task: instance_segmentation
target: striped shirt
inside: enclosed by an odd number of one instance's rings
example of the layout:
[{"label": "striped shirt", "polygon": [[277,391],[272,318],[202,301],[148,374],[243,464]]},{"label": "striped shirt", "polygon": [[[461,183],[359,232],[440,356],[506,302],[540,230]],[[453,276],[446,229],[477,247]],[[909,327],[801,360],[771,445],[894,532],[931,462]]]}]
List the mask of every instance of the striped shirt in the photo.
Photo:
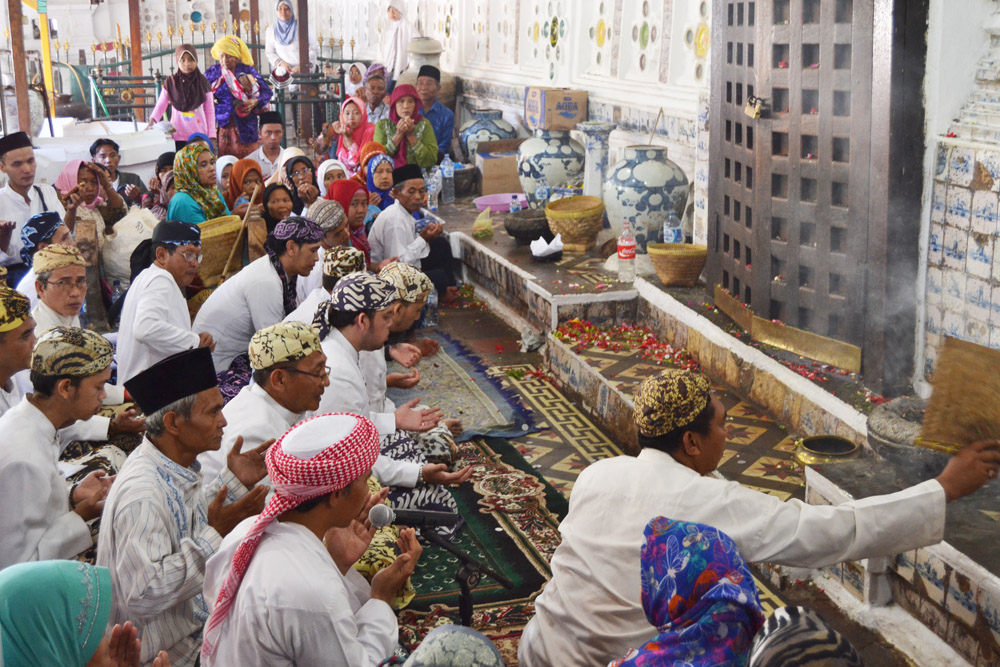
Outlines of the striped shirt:
[{"label": "striped shirt", "polygon": [[160,650],[166,650],[174,667],[194,666],[200,650],[203,627],[210,612],[202,593],[206,560],[220,547],[222,539],[219,533],[207,523],[208,504],[223,483],[229,488],[228,503],[237,500],[248,492],[227,467],[207,488],[202,486],[198,463],[187,469],[166,457],[147,438],[129,457],[115,480],[105,505],[98,548],[97,563],[110,569],[113,589],[112,624],[131,621],[142,630],[142,664],[150,664]]}]

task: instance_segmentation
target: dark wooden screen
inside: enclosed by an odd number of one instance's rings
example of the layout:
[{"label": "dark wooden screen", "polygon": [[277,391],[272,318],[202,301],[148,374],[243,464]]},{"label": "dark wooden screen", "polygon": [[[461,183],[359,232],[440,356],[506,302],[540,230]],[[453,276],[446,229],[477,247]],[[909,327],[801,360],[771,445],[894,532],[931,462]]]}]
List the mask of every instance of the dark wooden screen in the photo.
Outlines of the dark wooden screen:
[{"label": "dark wooden screen", "polygon": [[[873,31],[872,3],[859,0],[746,0],[715,3],[716,48],[725,52],[713,54],[710,219],[709,236],[711,281],[721,284],[760,316],[861,346],[864,335],[865,270],[868,247]],[[755,120],[744,115],[745,96],[753,94],[764,99],[762,118]]]}]

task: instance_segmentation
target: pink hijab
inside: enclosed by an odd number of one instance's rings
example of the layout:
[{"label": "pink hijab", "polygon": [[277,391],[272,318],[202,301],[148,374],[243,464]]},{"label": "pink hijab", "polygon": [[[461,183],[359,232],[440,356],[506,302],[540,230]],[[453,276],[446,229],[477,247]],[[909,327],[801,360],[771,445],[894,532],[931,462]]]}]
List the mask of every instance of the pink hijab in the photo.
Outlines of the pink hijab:
[{"label": "pink hijab", "polygon": [[344,147],[344,139],[342,135],[338,135],[338,142],[336,152],[336,158],[341,161],[349,171],[346,177],[350,177],[358,172],[360,165],[360,152],[362,147],[373,139],[375,126],[368,121],[367,106],[365,102],[356,97],[349,97],[343,102],[340,112],[342,116],[348,104],[353,104],[360,110],[362,119],[361,123],[353,134],[353,145],[349,148]]},{"label": "pink hijab", "polygon": [[[84,160],[73,160],[68,163],[60,173],[54,184],[55,188],[64,196],[79,184],[79,170],[85,162]],[[93,202],[89,204],[83,201],[82,205],[88,209],[93,209],[104,201],[103,197],[104,193],[98,180],[98,193]],[[98,166],[95,168],[99,169],[102,167]]]}]

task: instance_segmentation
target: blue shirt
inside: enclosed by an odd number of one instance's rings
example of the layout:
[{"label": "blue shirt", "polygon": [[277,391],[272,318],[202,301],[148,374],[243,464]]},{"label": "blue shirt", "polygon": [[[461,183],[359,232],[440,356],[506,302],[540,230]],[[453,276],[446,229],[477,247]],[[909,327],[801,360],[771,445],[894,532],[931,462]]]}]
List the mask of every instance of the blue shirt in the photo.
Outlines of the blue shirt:
[{"label": "blue shirt", "polygon": [[[186,192],[176,192],[170,201],[166,219],[175,220],[191,224],[198,224],[207,220],[206,216],[201,206]],[[223,201],[225,209],[224,215],[231,214],[228,208]]]},{"label": "blue shirt", "polygon": [[421,109],[421,114],[428,119],[431,124],[438,142],[440,152],[446,154],[450,152],[451,141],[454,130],[454,112],[449,109],[437,99],[428,112]]}]

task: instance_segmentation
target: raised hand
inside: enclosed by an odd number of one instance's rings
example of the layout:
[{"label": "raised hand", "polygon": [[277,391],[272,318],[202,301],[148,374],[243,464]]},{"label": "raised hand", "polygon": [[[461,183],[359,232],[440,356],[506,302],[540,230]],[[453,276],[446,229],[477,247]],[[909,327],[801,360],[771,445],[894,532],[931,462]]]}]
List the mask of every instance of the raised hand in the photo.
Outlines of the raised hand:
[{"label": "raised hand", "polygon": [[972,493],[988,482],[996,478],[1000,463],[1000,442],[993,440],[984,440],[969,445],[952,457],[942,472],[936,479],[944,489],[948,501],[956,500]]},{"label": "raised hand", "polygon": [[371,582],[371,597],[389,603],[398,591],[412,574],[422,552],[422,548],[416,538],[414,528],[402,528],[400,532],[400,537],[397,543],[401,553],[390,566],[379,571],[373,578]]},{"label": "raised hand", "polygon": [[111,420],[109,428],[109,433],[141,433],[145,431],[145,417],[137,417],[137,413],[134,408],[130,408],[119,413]]},{"label": "raised hand", "polygon": [[86,521],[96,518],[102,513],[107,495],[114,480],[114,476],[107,476],[104,471],[95,471],[82,480],[73,491],[72,498],[75,505],[74,511]]},{"label": "raised hand", "polygon": [[7,253],[13,232],[16,227],[16,222],[10,221],[0,221],[0,249]]},{"label": "raised hand", "polygon": [[140,667],[141,663],[140,659],[141,643],[138,637],[138,630],[131,622],[127,622],[123,625],[118,624],[114,626],[110,635],[108,647],[108,654],[111,664],[115,667]]},{"label": "raised hand", "polygon": [[226,505],[227,487],[223,486],[208,507],[207,518],[208,525],[214,528],[223,538],[244,519],[259,514],[263,509],[269,488],[262,486],[253,488],[250,492],[238,501]]},{"label": "raised hand", "polygon": [[441,413],[440,409],[434,409],[416,410],[415,408],[419,403],[419,396],[395,410],[396,425],[397,429],[420,432],[428,431],[437,425],[441,418]]},{"label": "raised hand", "polygon": [[411,389],[419,383],[420,379],[420,374],[418,369],[414,369],[408,373],[393,373],[388,375],[386,379],[387,386],[403,389]]},{"label": "raised hand", "polygon": [[407,368],[412,368],[422,359],[421,349],[414,345],[407,343],[401,343],[390,347],[390,356],[396,361]]},{"label": "raised hand", "polygon": [[267,475],[267,470],[264,455],[267,449],[274,443],[276,439],[269,439],[256,448],[244,453],[240,452],[244,441],[242,436],[238,436],[227,456],[227,465],[230,471],[248,488],[252,487]]},{"label": "raised hand", "polygon": [[380,492],[373,494],[369,493],[369,498],[351,524],[345,527],[334,527],[328,530],[324,537],[324,542],[328,551],[342,573],[346,572],[366,551],[377,529],[373,526],[368,518],[368,513],[372,507],[385,501],[389,490],[386,486]]},{"label": "raised hand", "polygon": [[199,338],[199,342],[198,347],[208,347],[212,351],[214,351],[216,343],[210,333],[202,332],[198,334]]}]

